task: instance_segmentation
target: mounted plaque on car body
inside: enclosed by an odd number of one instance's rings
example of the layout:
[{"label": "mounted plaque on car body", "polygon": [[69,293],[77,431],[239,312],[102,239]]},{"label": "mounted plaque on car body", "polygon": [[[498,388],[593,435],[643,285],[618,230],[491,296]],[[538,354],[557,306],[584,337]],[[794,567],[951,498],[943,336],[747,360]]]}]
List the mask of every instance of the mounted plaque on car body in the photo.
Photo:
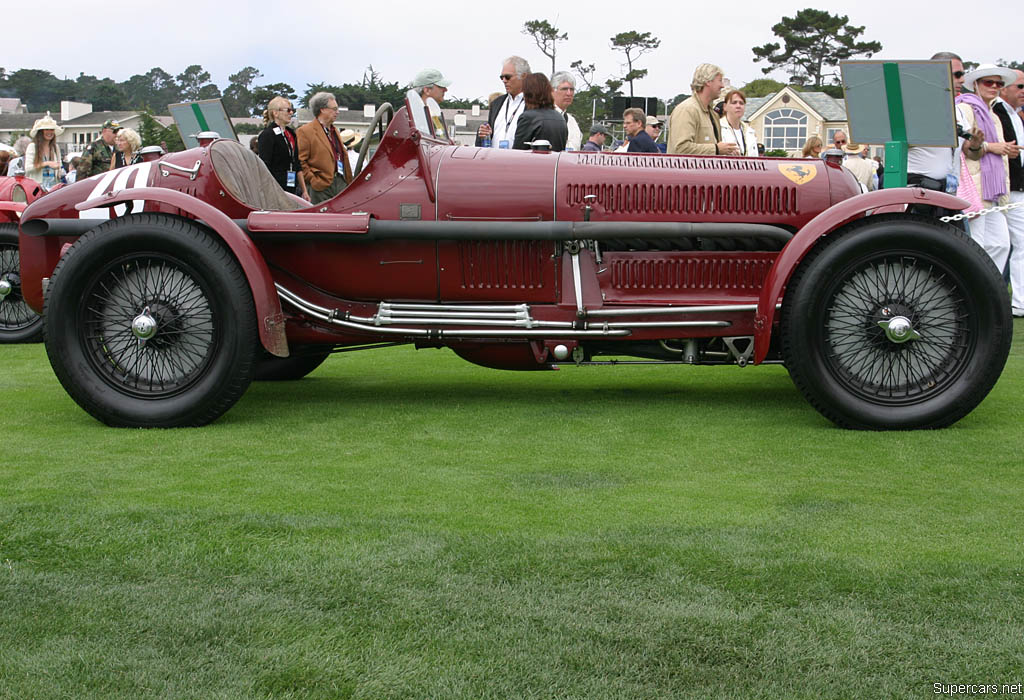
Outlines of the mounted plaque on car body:
[{"label": "mounted plaque on car body", "polygon": [[237,140],[235,131],[221,100],[213,99],[167,105],[176,124],[183,142],[186,148],[193,148],[199,145],[197,134],[206,131],[215,131],[222,138],[229,138]]},{"label": "mounted plaque on car body", "polygon": [[954,92],[951,64],[948,60],[886,61],[871,60],[867,61],[843,61],[840,65],[851,139],[862,144],[886,144],[885,164],[886,186],[906,187],[907,151],[908,146],[954,147],[958,144],[955,120]]}]

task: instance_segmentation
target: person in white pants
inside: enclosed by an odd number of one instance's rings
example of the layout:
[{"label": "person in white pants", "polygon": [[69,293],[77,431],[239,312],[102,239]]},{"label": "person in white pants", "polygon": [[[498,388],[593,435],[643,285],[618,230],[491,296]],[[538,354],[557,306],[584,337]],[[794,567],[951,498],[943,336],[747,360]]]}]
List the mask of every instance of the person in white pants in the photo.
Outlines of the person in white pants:
[{"label": "person in white pants", "polygon": [[[1009,261],[1009,274],[1012,291],[1011,303],[1013,316],[1024,317],[1024,205],[1015,209],[1007,210],[1006,215],[1011,246]],[[1004,86],[993,108],[997,115],[1003,123],[1005,137],[1009,137],[1007,123],[1014,130],[1017,144],[1024,143],[1024,125],[1018,111],[1024,104],[1024,72],[1016,70],[1016,79]],[[1017,158],[1009,160],[1010,178],[1010,188],[1009,197],[1010,203],[1024,203],[1024,151]]]}]

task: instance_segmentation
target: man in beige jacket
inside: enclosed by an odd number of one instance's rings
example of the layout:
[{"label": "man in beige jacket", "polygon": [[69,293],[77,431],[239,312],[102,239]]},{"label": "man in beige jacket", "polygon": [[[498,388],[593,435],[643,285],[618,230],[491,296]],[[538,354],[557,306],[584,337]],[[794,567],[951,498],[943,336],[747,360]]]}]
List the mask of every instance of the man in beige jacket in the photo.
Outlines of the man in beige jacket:
[{"label": "man in beige jacket", "polygon": [[869,191],[874,189],[874,181],[872,176],[876,173],[877,164],[873,161],[864,157],[864,147],[856,143],[850,142],[843,147],[844,152],[848,155],[843,163],[843,167],[850,171],[862,186],[864,192]]},{"label": "man in beige jacket", "polygon": [[717,155],[738,155],[738,146],[734,143],[721,141],[719,118],[711,109],[711,103],[720,93],[724,83],[722,68],[712,64],[704,63],[696,68],[691,83],[692,95],[674,108],[670,116],[669,125],[668,152],[675,154]]}]

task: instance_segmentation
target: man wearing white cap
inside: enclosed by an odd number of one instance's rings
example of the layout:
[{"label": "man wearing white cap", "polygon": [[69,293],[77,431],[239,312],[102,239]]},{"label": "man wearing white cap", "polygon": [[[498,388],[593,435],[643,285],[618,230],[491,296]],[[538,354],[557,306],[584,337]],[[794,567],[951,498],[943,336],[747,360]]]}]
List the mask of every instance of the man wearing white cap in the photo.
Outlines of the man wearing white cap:
[{"label": "man wearing white cap", "polygon": [[[1005,211],[1011,246],[1008,268],[1009,278],[1012,288],[1012,311],[1014,316],[1024,317],[1024,207]],[[1000,94],[993,103],[993,110],[1002,124],[1004,137],[1019,144],[1024,143],[1024,125],[1017,111],[1024,93],[1024,72],[1016,69],[1014,79],[1005,85]],[[1010,203],[1024,203],[1024,151],[1017,156],[1008,158],[1009,179],[1010,183],[1009,199]]]},{"label": "man wearing white cap", "polygon": [[[985,208],[1009,203],[1010,182],[1009,177],[1009,159],[1020,157],[1020,149],[1015,140],[1016,136],[1012,133],[1005,139],[1002,123],[992,108],[1002,88],[1016,79],[1015,71],[992,64],[983,64],[964,75],[964,88],[976,90],[977,94],[963,94],[956,98],[957,103],[969,107],[963,115],[968,127],[974,135],[966,144],[964,150],[968,172]],[[971,236],[986,250],[1001,273],[1009,255],[1010,237],[1006,212],[994,212],[973,220],[970,227]]]},{"label": "man wearing white cap", "polygon": [[425,102],[428,97],[432,98],[440,105],[451,82],[450,80],[445,79],[443,75],[439,70],[430,68],[421,71],[416,75],[410,87],[419,91],[421,97]]}]

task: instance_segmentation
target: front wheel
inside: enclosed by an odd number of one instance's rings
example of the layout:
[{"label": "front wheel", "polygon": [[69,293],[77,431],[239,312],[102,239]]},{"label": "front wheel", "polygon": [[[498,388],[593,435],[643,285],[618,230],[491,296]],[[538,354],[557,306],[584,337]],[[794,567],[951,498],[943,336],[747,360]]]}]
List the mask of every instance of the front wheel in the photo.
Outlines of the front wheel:
[{"label": "front wheel", "polygon": [[975,408],[995,385],[1007,358],[1012,340],[1012,321],[1006,286],[985,252],[956,228],[912,217],[883,217],[879,215],[826,238],[804,259],[788,285],[781,322],[783,356],[794,383],[817,410],[841,427],[860,429],[899,429],[936,428],[951,425]]},{"label": "front wheel", "polygon": [[111,220],[83,235],[64,255],[53,274],[46,299],[44,329],[46,349],[56,375],[73,399],[90,414],[107,425],[129,427],[171,427],[204,425],[218,418],[238,400],[252,380],[258,344],[255,307],[244,272],[222,242],[192,221],[164,215],[138,214]]},{"label": "front wheel", "polygon": [[23,343],[38,342],[42,335],[42,318],[29,307],[22,296],[21,282],[19,265],[18,226],[13,223],[2,223],[0,227],[0,343]]}]

